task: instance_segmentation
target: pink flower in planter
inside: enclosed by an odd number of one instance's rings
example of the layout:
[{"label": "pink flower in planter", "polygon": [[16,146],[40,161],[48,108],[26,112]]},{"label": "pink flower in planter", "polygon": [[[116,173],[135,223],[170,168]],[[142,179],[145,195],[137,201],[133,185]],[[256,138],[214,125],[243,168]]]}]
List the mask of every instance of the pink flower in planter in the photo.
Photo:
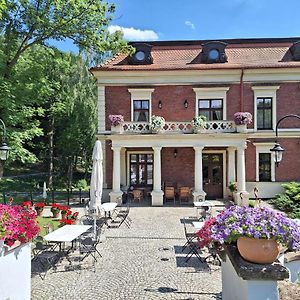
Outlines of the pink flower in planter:
[{"label": "pink flower in planter", "polygon": [[252,117],[251,113],[247,112],[236,112],[234,115],[234,120],[236,125],[248,125],[252,123]]},{"label": "pink flower in planter", "polygon": [[109,119],[111,123],[112,126],[117,126],[123,123],[124,121],[124,117],[121,115],[109,115]]}]

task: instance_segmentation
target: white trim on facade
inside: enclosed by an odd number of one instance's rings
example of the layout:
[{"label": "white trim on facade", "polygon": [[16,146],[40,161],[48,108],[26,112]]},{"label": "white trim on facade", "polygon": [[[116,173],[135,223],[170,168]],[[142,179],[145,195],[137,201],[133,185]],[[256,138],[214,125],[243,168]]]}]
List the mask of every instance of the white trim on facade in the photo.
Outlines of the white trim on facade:
[{"label": "white trim on facade", "polygon": [[276,102],[277,104],[276,95],[276,91],[281,87],[279,86],[252,86],[252,90],[254,91],[254,130],[257,131],[257,98],[272,98],[272,129],[275,130],[277,120],[276,116],[277,108]]},{"label": "white trim on facade", "polygon": [[196,105],[195,116],[198,116],[198,108],[199,110],[198,104],[199,100],[216,99],[222,99],[223,111],[223,120],[227,120],[227,91],[228,91],[230,87],[212,87],[210,88],[193,88],[194,91],[196,95]]},{"label": "white trim on facade", "polygon": [[274,153],[273,153],[269,150],[274,147],[274,143],[253,143],[253,144],[256,148],[256,181],[259,182],[259,154],[262,153],[266,153],[271,154],[271,182],[272,182],[276,181],[275,176],[275,168]]},{"label": "white trim on facade", "polygon": [[98,132],[104,132],[106,127],[105,120],[106,120],[105,115],[106,111],[105,106],[105,86],[103,85],[98,85],[97,89],[98,89],[97,95],[98,95],[97,107],[98,117]]},{"label": "white trim on facade", "polygon": [[150,121],[152,114],[152,94],[154,91],[154,89],[145,89],[139,88],[141,89],[136,88],[138,89],[128,89],[128,91],[131,95],[131,121],[133,121],[133,114],[134,110],[133,101],[136,100],[148,100],[149,102],[149,121]]}]

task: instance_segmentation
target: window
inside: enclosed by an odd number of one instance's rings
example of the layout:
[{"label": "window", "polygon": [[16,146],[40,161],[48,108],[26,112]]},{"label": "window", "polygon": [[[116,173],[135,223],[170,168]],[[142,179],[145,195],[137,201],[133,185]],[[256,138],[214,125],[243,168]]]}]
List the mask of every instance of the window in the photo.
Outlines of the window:
[{"label": "window", "polygon": [[133,103],[133,110],[134,108],[133,115],[133,121],[139,122],[137,121],[144,122],[149,122],[149,101],[147,100],[134,100]]},{"label": "window", "polygon": [[152,94],[154,91],[154,89],[148,89],[139,88],[135,89],[128,89],[128,90],[131,95],[131,121],[136,122],[149,122],[152,113],[151,108],[151,104]]},{"label": "window", "polygon": [[271,181],[271,153],[259,153],[259,181]]},{"label": "window", "polygon": [[274,153],[271,153],[270,149],[274,146],[274,143],[252,143],[255,145],[256,149],[256,181],[265,182],[274,182],[275,180],[275,168]]},{"label": "window", "polygon": [[261,98],[257,98],[257,129],[261,130],[266,129],[272,129],[272,123],[273,125],[272,118],[272,98],[270,97],[264,97],[266,98],[259,97]]},{"label": "window", "polygon": [[137,186],[143,186],[152,185],[153,183],[153,154],[130,154],[130,185]]},{"label": "window", "polygon": [[199,99],[199,103],[198,104],[199,110],[198,115],[205,115],[207,118],[207,120],[223,120],[223,100],[221,99],[209,99],[203,100],[205,99]]},{"label": "window", "polygon": [[251,87],[254,93],[254,130],[275,130],[276,124],[276,105],[277,91],[281,86],[265,86],[256,85]]}]

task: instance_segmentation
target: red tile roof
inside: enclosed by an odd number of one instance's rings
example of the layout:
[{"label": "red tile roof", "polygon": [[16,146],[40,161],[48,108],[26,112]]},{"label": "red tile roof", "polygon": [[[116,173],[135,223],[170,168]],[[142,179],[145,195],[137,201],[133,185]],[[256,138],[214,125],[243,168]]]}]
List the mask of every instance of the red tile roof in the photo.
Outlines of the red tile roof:
[{"label": "red tile roof", "polygon": [[225,51],[229,61],[225,63],[217,63],[209,64],[201,63],[200,59],[203,41],[191,41],[190,43],[186,41],[180,42],[147,42],[153,46],[151,52],[153,59],[153,63],[149,65],[132,65],[128,63],[128,59],[126,55],[122,54],[117,55],[103,65],[99,65],[91,69],[91,71],[141,71],[145,70],[149,71],[160,70],[184,70],[219,69],[252,68],[275,68],[300,67],[300,61],[293,61],[291,53],[289,49],[296,40],[300,40],[300,38],[287,38],[283,39],[264,39],[242,40],[226,40],[229,41]]}]

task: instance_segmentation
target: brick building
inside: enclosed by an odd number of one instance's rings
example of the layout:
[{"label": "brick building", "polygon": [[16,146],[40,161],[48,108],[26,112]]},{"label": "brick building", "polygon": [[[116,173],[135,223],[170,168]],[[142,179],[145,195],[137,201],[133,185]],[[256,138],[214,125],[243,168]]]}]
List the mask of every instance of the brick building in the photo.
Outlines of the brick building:
[{"label": "brick building", "polygon": [[[152,205],[163,205],[164,184],[168,183],[176,187],[187,186],[193,190],[193,198],[225,198],[229,197],[228,184],[235,180],[239,192],[248,192],[253,198],[253,188],[258,186],[260,198],[270,198],[280,191],[282,182],[295,180],[300,181],[300,160],[299,156],[300,130],[300,121],[296,118],[288,118],[281,122],[278,133],[280,143],[285,149],[282,161],[277,168],[270,149],[274,147],[276,122],[282,117],[288,114],[300,114],[300,42],[300,38],[272,38],[268,39],[237,39],[217,41],[182,41],[131,43],[136,49],[135,54],[130,57],[120,54],[104,64],[91,69],[98,81],[98,138],[103,141],[105,158],[104,185],[113,190],[110,194],[111,201],[119,199],[125,189],[131,186],[151,191]],[[247,127],[246,132],[237,132],[237,127],[233,121],[235,112],[250,112],[253,116],[253,123]],[[123,115],[125,121],[122,126],[123,132],[119,134],[112,133],[109,118],[110,114]],[[166,122],[162,132],[157,134],[151,132],[149,124],[152,115],[164,117]],[[208,119],[205,129],[200,133],[194,133],[190,121],[197,115],[205,115]]]}]

